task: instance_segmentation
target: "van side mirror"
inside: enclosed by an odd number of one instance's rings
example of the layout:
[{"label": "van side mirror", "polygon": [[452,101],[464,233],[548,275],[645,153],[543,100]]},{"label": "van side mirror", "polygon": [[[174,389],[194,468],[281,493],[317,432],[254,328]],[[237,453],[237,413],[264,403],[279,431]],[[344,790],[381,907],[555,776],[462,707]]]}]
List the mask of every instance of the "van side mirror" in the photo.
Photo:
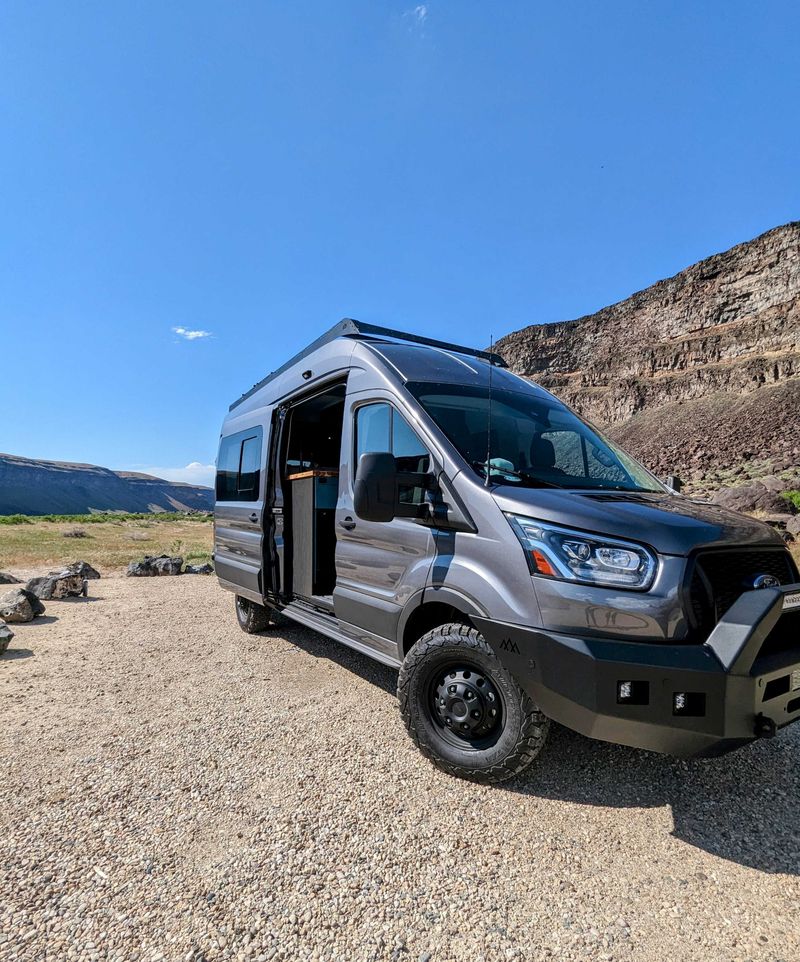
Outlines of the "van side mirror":
[{"label": "van side mirror", "polygon": [[389,522],[394,520],[397,494],[397,473],[395,459],[390,452],[369,452],[361,455],[356,473],[354,485],[354,509],[357,516],[363,520],[379,522]]},{"label": "van side mirror", "polygon": [[665,478],[665,485],[676,493],[679,493],[683,486],[683,482],[681,478],[675,475],[670,475]]}]

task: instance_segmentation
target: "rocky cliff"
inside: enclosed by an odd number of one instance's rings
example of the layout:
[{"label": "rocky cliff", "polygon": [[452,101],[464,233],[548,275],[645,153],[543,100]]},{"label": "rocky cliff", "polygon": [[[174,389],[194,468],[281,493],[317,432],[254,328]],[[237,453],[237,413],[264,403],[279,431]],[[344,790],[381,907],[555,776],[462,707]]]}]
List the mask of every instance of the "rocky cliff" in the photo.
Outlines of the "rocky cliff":
[{"label": "rocky cliff", "polygon": [[609,428],[610,433],[659,473],[675,470],[698,482],[733,474],[784,471],[800,463],[800,438],[796,427],[800,410],[800,222],[793,222],[709,258],[618,303],[576,320],[530,326],[500,340],[495,347],[515,371],[537,381],[594,421]]},{"label": "rocky cliff", "polygon": [[209,488],[168,481],[147,475],[127,472],[115,472],[109,469],[92,465],[38,460],[0,453],[0,515],[17,514],[81,514],[95,511],[160,512],[199,510],[213,510],[214,492]]}]

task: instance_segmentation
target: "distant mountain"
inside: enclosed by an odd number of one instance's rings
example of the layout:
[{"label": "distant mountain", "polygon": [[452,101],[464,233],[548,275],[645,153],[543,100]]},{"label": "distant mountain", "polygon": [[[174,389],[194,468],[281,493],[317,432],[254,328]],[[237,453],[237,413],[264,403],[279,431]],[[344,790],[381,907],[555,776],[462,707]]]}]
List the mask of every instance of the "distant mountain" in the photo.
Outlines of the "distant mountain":
[{"label": "distant mountain", "polygon": [[170,481],[135,472],[116,472],[96,465],[39,460],[0,453],[0,515],[17,514],[83,514],[98,511],[119,511],[135,513],[198,511],[211,511],[214,504],[214,492],[211,488]]},{"label": "distant mountain", "polygon": [[601,426],[658,474],[677,472],[700,487],[736,475],[757,475],[790,470],[800,465],[797,419],[800,412],[800,222],[793,222],[710,257],[622,301],[579,319],[531,326],[504,337],[494,345],[515,372],[535,380]]}]

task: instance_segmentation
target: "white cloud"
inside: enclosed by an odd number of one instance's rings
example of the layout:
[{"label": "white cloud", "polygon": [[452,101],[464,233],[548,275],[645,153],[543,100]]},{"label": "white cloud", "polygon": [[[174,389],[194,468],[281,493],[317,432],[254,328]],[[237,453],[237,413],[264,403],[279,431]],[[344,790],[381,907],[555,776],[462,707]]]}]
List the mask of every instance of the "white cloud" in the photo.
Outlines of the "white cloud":
[{"label": "white cloud", "polygon": [[426,5],[418,5],[413,8],[406,11],[403,16],[412,20],[417,24],[423,24],[428,16],[428,9]]},{"label": "white cloud", "polygon": [[215,466],[211,464],[203,464],[199,462],[192,462],[184,467],[162,467],[154,466],[137,468],[140,472],[171,481],[177,481],[206,486],[213,486],[215,474]]},{"label": "white cloud", "polygon": [[191,330],[181,326],[172,327],[173,332],[183,338],[190,341],[213,336],[211,332],[200,330]]}]

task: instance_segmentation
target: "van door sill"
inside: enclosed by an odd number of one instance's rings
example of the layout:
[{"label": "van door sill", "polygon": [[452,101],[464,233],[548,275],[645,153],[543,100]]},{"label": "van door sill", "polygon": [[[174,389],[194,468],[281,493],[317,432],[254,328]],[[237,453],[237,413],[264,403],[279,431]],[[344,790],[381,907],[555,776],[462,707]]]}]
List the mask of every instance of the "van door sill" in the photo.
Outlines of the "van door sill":
[{"label": "van door sill", "polygon": [[401,663],[399,659],[390,655],[352,635],[334,615],[323,612],[300,600],[296,599],[281,609],[281,613],[295,621],[313,629],[384,664],[398,669]]},{"label": "van door sill", "polygon": [[302,605],[323,613],[334,614],[334,603],[332,595],[320,596],[322,595],[314,595],[309,597],[301,596],[295,596],[294,600]]}]

